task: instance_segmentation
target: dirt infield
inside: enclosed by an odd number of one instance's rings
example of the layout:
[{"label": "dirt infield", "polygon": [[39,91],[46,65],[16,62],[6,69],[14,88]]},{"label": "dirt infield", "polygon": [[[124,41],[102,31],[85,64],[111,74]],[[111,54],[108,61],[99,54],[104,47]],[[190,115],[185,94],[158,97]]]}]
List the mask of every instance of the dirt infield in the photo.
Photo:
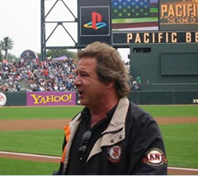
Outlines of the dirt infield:
[{"label": "dirt infield", "polygon": [[[36,120],[38,119],[27,120],[23,119],[21,120],[0,120],[0,131],[9,131],[24,130],[49,129],[63,129],[64,125],[68,123],[69,120],[65,119],[42,119]],[[169,124],[175,124],[198,123],[198,119],[197,117],[187,118],[180,118],[174,117],[176,118],[156,118],[157,123],[162,125]]]},{"label": "dirt infield", "polygon": [[[68,119],[54,119],[30,120],[26,120],[22,119],[24,120],[0,120],[0,131],[6,131],[27,130],[48,129],[63,129],[64,125],[68,123]],[[1,152],[0,150],[0,157],[9,158],[11,158],[37,161],[48,162],[52,162],[59,163],[60,159],[57,157],[51,157],[35,155],[17,154],[18,153]],[[156,121],[160,124],[179,124],[194,123],[198,123],[198,118],[194,117],[190,118],[156,118]],[[193,169],[173,168],[169,168],[167,172],[171,175],[198,175],[198,169],[193,170]]]}]

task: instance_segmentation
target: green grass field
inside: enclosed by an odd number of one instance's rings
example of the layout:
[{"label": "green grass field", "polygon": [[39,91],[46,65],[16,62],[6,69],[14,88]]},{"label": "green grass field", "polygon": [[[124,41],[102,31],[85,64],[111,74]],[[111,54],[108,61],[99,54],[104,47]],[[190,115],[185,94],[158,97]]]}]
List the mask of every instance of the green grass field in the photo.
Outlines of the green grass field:
[{"label": "green grass field", "polygon": [[80,106],[74,106],[76,107],[71,106],[68,106],[64,107],[6,107],[0,108],[0,120],[3,119],[52,119],[69,117],[70,118],[72,117],[84,107]]},{"label": "green grass field", "polygon": [[[0,151],[8,151],[19,152],[48,155],[61,156],[61,148],[63,137],[63,129],[54,129],[52,130],[37,130],[15,131],[0,131]],[[169,165],[170,166],[185,167],[194,168],[198,168],[198,164],[197,160],[198,156],[197,148],[198,144],[198,123],[194,124],[163,125],[160,126],[165,143]],[[81,105],[76,107],[14,107],[6,107],[0,108],[0,120],[3,119],[53,119],[71,118],[83,108]],[[58,169],[58,164],[29,161],[25,161],[14,159],[0,158],[0,175],[51,175],[54,170]],[[198,118],[198,106],[179,106],[159,105],[155,106],[143,105],[142,108],[157,118],[164,117],[168,118],[175,117],[194,117]]]}]

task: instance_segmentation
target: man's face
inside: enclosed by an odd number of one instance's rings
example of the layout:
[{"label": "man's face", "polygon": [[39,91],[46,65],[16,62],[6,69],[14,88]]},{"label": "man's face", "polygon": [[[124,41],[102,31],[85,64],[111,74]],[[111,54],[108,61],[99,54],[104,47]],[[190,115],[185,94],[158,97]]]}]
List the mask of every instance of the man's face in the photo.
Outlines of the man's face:
[{"label": "man's face", "polygon": [[89,108],[93,107],[94,105],[99,103],[104,97],[106,89],[106,85],[100,81],[98,76],[96,72],[96,66],[97,62],[95,58],[88,57],[84,57],[79,60],[76,71],[76,79],[74,83],[75,84],[78,91],[79,99],[80,97],[80,102],[81,104],[86,106]]}]

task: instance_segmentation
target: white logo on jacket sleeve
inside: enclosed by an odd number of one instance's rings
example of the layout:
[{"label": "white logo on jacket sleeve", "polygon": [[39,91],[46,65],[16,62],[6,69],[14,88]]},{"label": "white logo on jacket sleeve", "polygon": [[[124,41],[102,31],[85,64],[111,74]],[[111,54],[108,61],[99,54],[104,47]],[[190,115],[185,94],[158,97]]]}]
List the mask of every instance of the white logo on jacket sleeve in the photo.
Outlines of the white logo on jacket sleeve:
[{"label": "white logo on jacket sleeve", "polygon": [[143,159],[143,163],[146,163],[152,165],[157,165],[155,166],[160,165],[161,165],[165,163],[167,163],[166,157],[163,152],[159,149],[158,148],[154,148],[150,150],[146,153],[146,155]]}]

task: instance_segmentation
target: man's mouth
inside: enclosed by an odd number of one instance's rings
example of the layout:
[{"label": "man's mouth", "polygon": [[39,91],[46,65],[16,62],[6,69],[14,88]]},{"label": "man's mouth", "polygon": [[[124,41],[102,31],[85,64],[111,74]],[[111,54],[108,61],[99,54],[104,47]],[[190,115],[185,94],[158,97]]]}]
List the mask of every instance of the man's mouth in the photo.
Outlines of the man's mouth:
[{"label": "man's mouth", "polygon": [[82,91],[78,91],[79,95],[79,97],[81,97],[83,93]]}]

